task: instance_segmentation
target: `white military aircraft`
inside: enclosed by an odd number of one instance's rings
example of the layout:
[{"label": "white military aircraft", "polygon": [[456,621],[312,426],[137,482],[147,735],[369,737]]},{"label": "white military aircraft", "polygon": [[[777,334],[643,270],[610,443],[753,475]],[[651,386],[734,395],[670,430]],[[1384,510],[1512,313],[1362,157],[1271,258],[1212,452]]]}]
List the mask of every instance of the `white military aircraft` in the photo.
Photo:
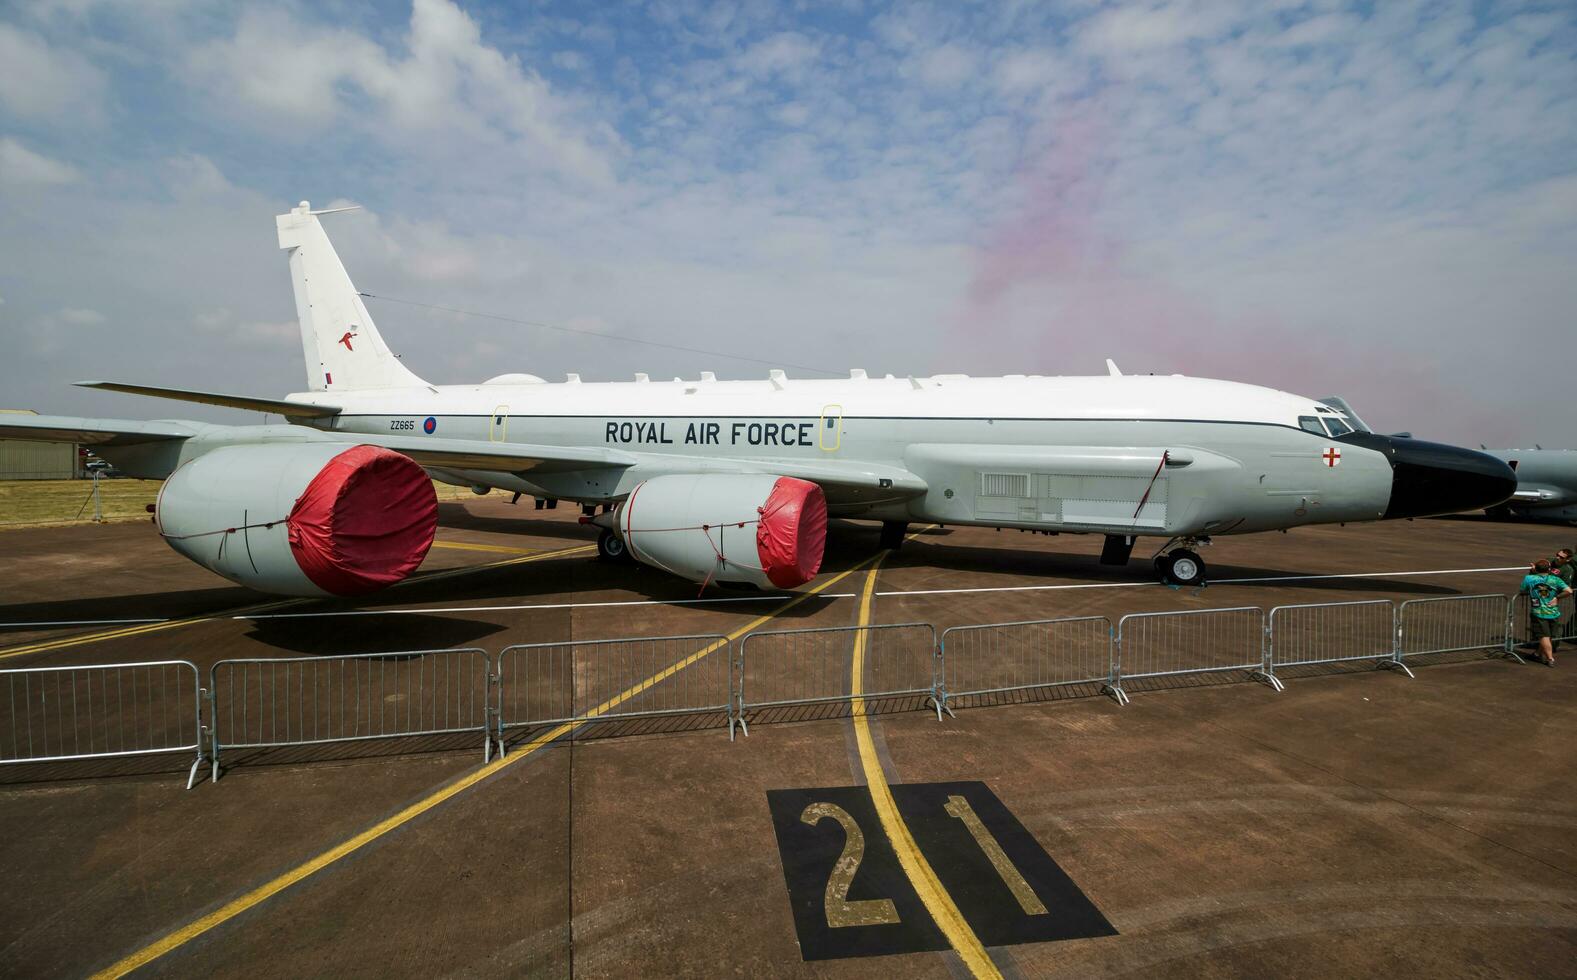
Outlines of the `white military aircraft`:
[{"label": "white military aircraft", "polygon": [[818,573],[828,515],[883,522],[883,546],[897,547],[909,521],[1105,535],[1102,562],[1125,565],[1139,536],[1164,538],[1155,566],[1163,582],[1201,583],[1206,569],[1196,549],[1211,537],[1311,524],[1401,518],[1494,507],[1512,495],[1517,481],[1504,462],[1479,452],[1372,433],[1340,398],[1314,399],[1253,385],[1178,376],[1123,376],[1109,360],[1107,376],[970,378],[962,375],[799,380],[774,369],[766,380],[719,381],[708,371],[691,380],[592,383],[509,373],[478,384],[432,386],[408,370],[386,346],[313,210],[305,202],[277,219],[280,247],[288,252],[310,390],[272,399],[104,382],[85,386],[283,415],[287,424],[230,426],[178,420],[136,421],[63,417],[7,417],[0,437],[78,441],[130,475],[165,479],[154,514],[159,532],[176,551],[234,581],[269,593],[318,596],[368,593],[405,577],[423,561],[437,524],[429,475],[446,482],[579,502],[600,531],[603,556],[635,559],[695,581],[791,588]]},{"label": "white military aircraft", "polygon": [[1517,489],[1507,502],[1489,509],[1490,516],[1506,516],[1538,520],[1577,522],[1577,450],[1547,450],[1537,446],[1533,449],[1498,449],[1484,450],[1489,454],[1506,462],[1513,469],[1518,481]]}]

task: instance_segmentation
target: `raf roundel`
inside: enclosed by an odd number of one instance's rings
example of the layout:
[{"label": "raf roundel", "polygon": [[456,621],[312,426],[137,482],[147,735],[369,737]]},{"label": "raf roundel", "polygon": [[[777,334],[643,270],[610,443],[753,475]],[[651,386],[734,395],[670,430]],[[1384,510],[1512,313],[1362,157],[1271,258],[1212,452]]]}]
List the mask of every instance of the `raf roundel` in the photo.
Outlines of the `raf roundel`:
[{"label": "raf roundel", "polygon": [[436,428],[436,419],[433,417],[427,417],[422,426],[424,432],[428,434],[433,434]]}]

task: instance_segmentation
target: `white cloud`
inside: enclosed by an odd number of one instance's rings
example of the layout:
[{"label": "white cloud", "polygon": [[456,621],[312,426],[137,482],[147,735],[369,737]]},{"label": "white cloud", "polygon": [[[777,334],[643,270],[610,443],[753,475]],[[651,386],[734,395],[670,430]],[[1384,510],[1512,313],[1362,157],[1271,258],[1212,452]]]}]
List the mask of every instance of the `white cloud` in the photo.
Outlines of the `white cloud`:
[{"label": "white cloud", "polygon": [[795,32],[782,32],[754,43],[739,55],[738,62],[741,69],[753,75],[764,76],[794,71],[807,65],[818,56],[819,46],[805,35]]},{"label": "white cloud", "polygon": [[1216,19],[1204,9],[1180,2],[1156,5],[1132,5],[1108,9],[1092,17],[1083,25],[1083,41],[1097,52],[1116,55],[1166,47],[1208,35],[1217,27]]},{"label": "white cloud", "polygon": [[87,122],[97,122],[101,112],[104,85],[102,73],[76,52],[55,48],[38,35],[0,21],[0,65],[6,66],[0,72],[0,107],[22,117],[53,121],[74,126]]},{"label": "white cloud", "polygon": [[621,143],[608,127],[576,122],[574,105],[557,95],[540,75],[482,41],[477,23],[449,0],[415,0],[403,56],[354,31],[301,23],[279,10],[247,8],[232,37],[199,46],[188,59],[193,80],[217,86],[220,94],[289,124],[320,130],[332,123],[349,125],[370,140],[395,142],[407,149],[440,148],[446,135],[473,141],[499,140],[542,169],[593,182],[608,182]]},{"label": "white cloud", "polygon": [[1014,94],[1059,87],[1075,79],[1074,68],[1069,59],[1051,50],[1012,50],[995,59],[993,74],[998,88],[1005,93]]},{"label": "white cloud", "polygon": [[81,179],[79,171],[70,165],[34,152],[10,137],[0,137],[0,184],[19,185],[53,185],[73,183]]},{"label": "white cloud", "polygon": [[949,88],[959,85],[975,74],[979,60],[978,52],[958,43],[948,43],[928,50],[919,56],[918,75],[923,82],[935,88]]}]

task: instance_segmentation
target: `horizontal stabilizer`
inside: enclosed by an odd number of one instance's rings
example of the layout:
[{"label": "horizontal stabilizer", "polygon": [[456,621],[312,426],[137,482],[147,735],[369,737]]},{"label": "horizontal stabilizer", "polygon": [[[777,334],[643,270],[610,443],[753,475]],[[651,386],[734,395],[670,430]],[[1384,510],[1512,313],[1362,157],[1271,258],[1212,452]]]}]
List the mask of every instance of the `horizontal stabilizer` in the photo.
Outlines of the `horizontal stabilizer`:
[{"label": "horizontal stabilizer", "polygon": [[342,409],[336,406],[309,404],[247,396],[97,381],[76,383],[81,387],[120,392],[280,415],[296,418],[326,418],[338,415]]},{"label": "horizontal stabilizer", "polygon": [[165,421],[143,421],[21,414],[0,414],[0,439],[76,443],[84,445],[125,445],[191,438],[201,426]]}]

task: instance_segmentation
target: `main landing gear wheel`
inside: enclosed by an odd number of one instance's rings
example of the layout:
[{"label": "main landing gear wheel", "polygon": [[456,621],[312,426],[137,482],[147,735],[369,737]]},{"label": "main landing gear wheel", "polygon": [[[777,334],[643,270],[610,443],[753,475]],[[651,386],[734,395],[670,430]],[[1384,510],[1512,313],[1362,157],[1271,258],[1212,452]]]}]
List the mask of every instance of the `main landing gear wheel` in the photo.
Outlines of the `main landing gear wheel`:
[{"label": "main landing gear wheel", "polygon": [[1178,549],[1156,559],[1156,567],[1163,583],[1187,587],[1204,584],[1206,572],[1205,561],[1195,552],[1188,549]]},{"label": "main landing gear wheel", "polygon": [[597,542],[598,555],[601,560],[618,563],[628,563],[634,560],[630,554],[622,538],[610,530],[604,529],[601,533]]}]

